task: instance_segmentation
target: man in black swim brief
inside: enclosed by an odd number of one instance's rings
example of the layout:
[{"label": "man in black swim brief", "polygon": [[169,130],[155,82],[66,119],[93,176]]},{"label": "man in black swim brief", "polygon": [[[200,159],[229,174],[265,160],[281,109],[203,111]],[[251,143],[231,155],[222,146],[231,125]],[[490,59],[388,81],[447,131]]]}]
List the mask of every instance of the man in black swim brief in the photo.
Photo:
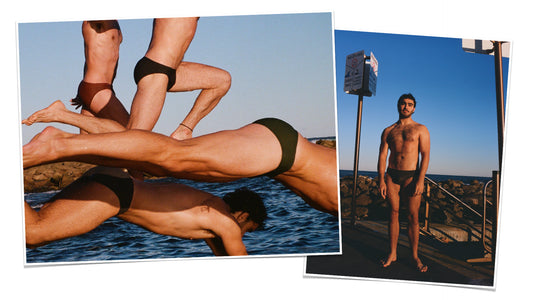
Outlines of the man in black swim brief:
[{"label": "man in black swim brief", "polygon": [[83,234],[89,232],[114,215],[121,219],[156,233],[189,239],[204,239],[215,255],[246,255],[247,251],[242,239],[244,234],[262,227],[267,215],[266,209],[260,196],[254,192],[244,188],[228,193],[222,198],[186,185],[170,182],[146,182],[129,178],[123,170],[114,168],[97,167],[85,173],[82,177],[63,189],[37,211],[25,201],[25,234],[27,247],[34,248],[58,240]]},{"label": "man in black swim brief", "polygon": [[408,234],[411,247],[411,255],[417,270],[421,272],[426,272],[428,267],[422,263],[418,255],[419,223],[419,210],[424,189],[424,179],[429,165],[430,137],[429,132],[425,126],[416,122],[412,118],[416,105],[416,100],[412,94],[402,94],[397,103],[399,120],[382,131],[378,162],[378,176],[380,193],[383,198],[388,200],[390,208],[389,225],[389,254],[382,262],[383,267],[388,267],[397,260],[397,248],[399,233],[399,218],[400,202],[406,202],[408,209]]},{"label": "man in black swim brief", "polygon": [[157,73],[165,74],[168,78],[167,91],[169,91],[176,81],[176,69],[172,68],[156,62],[150,59],[145,56],[138,61],[134,69],[134,80],[137,85],[140,80],[146,76]]},{"label": "man in black swim brief", "polygon": [[418,170],[399,170],[393,169],[389,167],[388,169],[387,167],[387,175],[391,177],[391,179],[395,184],[402,185],[408,180],[418,175]]},{"label": "man in black swim brief", "polygon": [[[153,20],[152,36],[149,47],[144,56],[137,63],[134,70],[134,78],[137,88],[130,111],[131,117],[126,127],[132,129],[152,130],[156,124],[163,108],[167,92],[181,92],[201,90],[189,112],[169,137],[179,140],[192,138],[194,129],[199,122],[216,107],[221,99],[228,91],[231,85],[231,75],[224,70],[214,67],[198,63],[183,61],[184,56],[196,32],[198,17],[192,18],[157,18]],[[162,74],[166,76],[152,76],[155,74]]]},{"label": "man in black swim brief", "polygon": [[120,208],[117,215],[121,215],[129,209],[132,201],[134,190],[134,186],[132,178],[128,175],[127,171],[121,169],[97,168],[92,169],[81,177],[79,180],[82,184],[86,184],[93,182],[103,185],[112,191],[117,197],[119,201],[119,206]]}]

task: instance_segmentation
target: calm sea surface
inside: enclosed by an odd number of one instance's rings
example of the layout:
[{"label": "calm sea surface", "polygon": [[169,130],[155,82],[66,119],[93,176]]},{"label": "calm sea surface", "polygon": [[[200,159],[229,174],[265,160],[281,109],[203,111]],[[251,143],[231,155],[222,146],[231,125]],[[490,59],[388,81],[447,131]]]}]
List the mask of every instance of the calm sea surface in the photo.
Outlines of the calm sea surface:
[{"label": "calm sea surface", "polygon": [[[268,216],[264,230],[248,233],[244,236],[243,240],[250,255],[316,254],[340,252],[338,219],[330,215],[313,209],[299,197],[279,183],[267,177],[244,179],[225,184],[196,182],[171,178],[157,179],[187,184],[220,197],[239,187],[245,186],[261,195],[267,208]],[[36,249],[26,249],[26,263],[47,263],[104,261],[202,257],[213,257],[213,253],[203,240],[183,240],[178,238],[156,234],[115,217],[108,220],[92,231],[83,235],[54,242]],[[25,199],[33,208],[39,208],[57,192],[25,194]]]}]

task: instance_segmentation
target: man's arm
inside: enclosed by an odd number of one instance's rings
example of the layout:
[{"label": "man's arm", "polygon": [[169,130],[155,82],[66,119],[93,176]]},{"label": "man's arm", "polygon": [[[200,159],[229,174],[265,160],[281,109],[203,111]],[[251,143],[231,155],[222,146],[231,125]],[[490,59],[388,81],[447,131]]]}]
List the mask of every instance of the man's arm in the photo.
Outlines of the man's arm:
[{"label": "man's arm", "polygon": [[224,215],[220,220],[213,222],[210,230],[216,235],[216,238],[208,239],[205,240],[207,244],[212,250],[214,254],[218,256],[225,255],[233,256],[242,255],[247,255],[246,248],[242,240],[242,234],[241,229],[237,222],[229,216]]},{"label": "man's arm", "polygon": [[382,197],[386,199],[386,185],[385,181],[386,163],[388,152],[389,146],[388,148],[387,137],[388,131],[389,130],[385,129],[382,134],[381,137],[381,141],[379,150],[378,163],[378,176],[380,192]]},{"label": "man's arm", "polygon": [[427,170],[429,165],[430,153],[430,135],[428,129],[422,124],[419,137],[419,150],[421,159],[420,164],[419,171],[419,175],[415,190],[415,195],[422,194],[424,189],[424,181]]},{"label": "man's arm", "polygon": [[206,239],[204,240],[206,243],[210,248],[215,256],[227,256],[228,254],[225,249],[221,239],[217,237],[218,238]]}]

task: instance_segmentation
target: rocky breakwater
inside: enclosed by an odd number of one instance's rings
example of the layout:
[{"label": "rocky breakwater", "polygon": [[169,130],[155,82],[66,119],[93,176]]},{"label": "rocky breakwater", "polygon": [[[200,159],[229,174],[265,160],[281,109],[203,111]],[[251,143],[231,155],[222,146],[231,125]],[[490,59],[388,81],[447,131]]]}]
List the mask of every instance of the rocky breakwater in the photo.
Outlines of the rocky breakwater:
[{"label": "rocky breakwater", "polygon": [[[354,180],[353,176],[347,176],[340,179],[341,206],[343,218],[351,218],[354,211],[356,219],[363,219],[384,221],[388,220],[389,210],[387,201],[381,197],[377,178],[373,179],[365,176],[358,176],[356,194],[356,200],[355,209],[352,209],[352,195]],[[430,186],[428,194],[426,185],[426,191],[420,209],[420,220],[422,220],[426,210],[425,201],[430,204],[429,214],[429,218],[431,222],[443,224],[452,224],[456,223],[458,219],[481,220],[459,203],[452,201],[446,193],[434,186]],[[475,180],[468,183],[450,179],[437,183],[442,187],[452,194],[477,211],[482,213],[483,207],[483,195],[484,183]],[[400,214],[401,221],[406,221],[406,203],[401,203]],[[492,190],[489,186],[487,190],[487,200],[492,202]],[[491,217],[489,209],[489,218]]]},{"label": "rocky breakwater", "polygon": [[53,190],[58,190],[62,189],[74,181],[82,175],[95,165],[76,162],[61,162],[59,163],[53,163],[34,167],[24,170],[24,193],[30,193],[41,192]]}]

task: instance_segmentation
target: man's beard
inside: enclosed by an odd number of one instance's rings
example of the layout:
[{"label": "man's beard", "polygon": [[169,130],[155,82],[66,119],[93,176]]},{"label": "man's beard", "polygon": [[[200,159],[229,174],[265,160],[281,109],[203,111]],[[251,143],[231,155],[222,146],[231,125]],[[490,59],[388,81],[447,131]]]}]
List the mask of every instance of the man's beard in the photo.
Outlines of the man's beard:
[{"label": "man's beard", "polygon": [[405,119],[411,117],[414,112],[415,111],[407,112],[400,111],[399,113],[400,119]]}]

